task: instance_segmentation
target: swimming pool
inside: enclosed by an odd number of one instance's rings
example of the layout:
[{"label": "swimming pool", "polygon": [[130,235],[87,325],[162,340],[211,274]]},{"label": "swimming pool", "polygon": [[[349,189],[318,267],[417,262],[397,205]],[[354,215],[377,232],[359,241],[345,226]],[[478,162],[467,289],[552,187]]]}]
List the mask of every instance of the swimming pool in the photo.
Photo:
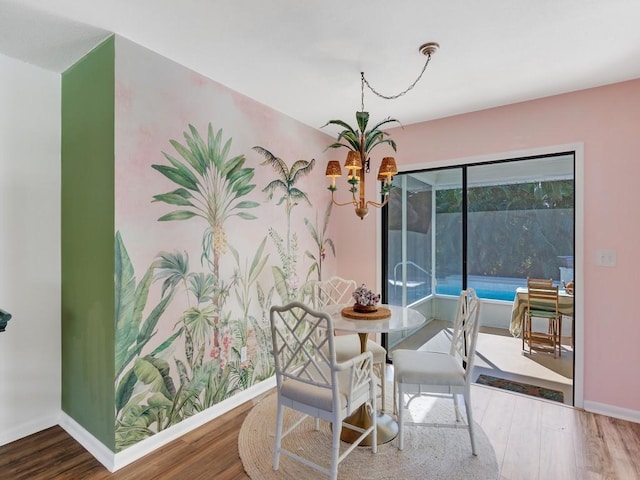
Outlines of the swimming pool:
[{"label": "swimming pool", "polygon": [[[508,301],[510,302],[514,300],[516,289],[520,287],[526,287],[526,279],[521,278],[499,277],[468,276],[468,287],[474,289],[479,297],[485,299]],[[451,295],[457,296],[460,292],[462,283],[460,276],[451,276],[437,281],[436,294]]]},{"label": "swimming pool", "polygon": [[[509,290],[496,289],[479,286],[469,285],[469,287],[474,288],[479,298],[486,299],[508,301],[513,301],[515,296],[516,286]],[[458,296],[461,290],[460,286],[447,285],[445,286],[439,286],[435,289],[437,294],[450,295]]]},{"label": "swimming pool", "polygon": [[[475,276],[468,276],[468,287],[474,288],[478,296],[483,299],[513,302],[517,288],[526,287],[526,278],[497,277]],[[436,285],[435,294],[458,296],[460,292],[462,283],[461,276],[455,275],[442,278],[436,280]],[[407,290],[407,303],[412,303],[428,296],[433,293],[428,282],[409,284]],[[402,289],[401,285],[395,284],[396,288],[390,287],[388,293],[388,302],[394,304],[399,304],[402,299]]]}]

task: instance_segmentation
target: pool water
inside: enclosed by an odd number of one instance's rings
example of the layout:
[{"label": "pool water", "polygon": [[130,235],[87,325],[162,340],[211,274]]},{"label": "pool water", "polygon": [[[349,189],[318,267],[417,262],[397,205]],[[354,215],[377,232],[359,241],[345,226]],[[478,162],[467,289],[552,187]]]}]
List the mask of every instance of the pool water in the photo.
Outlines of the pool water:
[{"label": "pool water", "polygon": [[[526,286],[524,285],[513,285],[497,288],[493,286],[485,286],[479,285],[475,286],[471,283],[470,287],[475,289],[476,293],[480,298],[485,299],[508,301],[513,301],[515,296],[516,289],[521,286]],[[436,294],[452,295],[456,296],[459,295],[461,289],[460,285],[438,285],[436,289]]]},{"label": "pool water", "polygon": [[[483,299],[512,302],[514,300],[517,288],[526,287],[526,278],[495,277],[475,276],[468,276],[468,286],[475,289],[478,296]],[[458,274],[457,276],[451,276],[437,280],[437,285],[435,290],[435,294],[458,296],[460,292],[462,283],[461,278]],[[427,283],[418,285],[414,288],[407,288],[407,304],[412,303],[432,293]],[[389,288],[389,303],[395,304],[401,301],[402,288]]]}]

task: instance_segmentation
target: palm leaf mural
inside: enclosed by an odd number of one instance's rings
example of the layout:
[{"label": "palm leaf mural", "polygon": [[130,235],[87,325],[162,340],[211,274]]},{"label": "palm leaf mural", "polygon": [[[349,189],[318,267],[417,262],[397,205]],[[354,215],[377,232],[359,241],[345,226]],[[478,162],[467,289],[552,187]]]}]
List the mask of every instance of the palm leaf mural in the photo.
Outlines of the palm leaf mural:
[{"label": "palm leaf mural", "polygon": [[257,146],[252,148],[266,158],[260,165],[271,165],[278,176],[268,183],[263,192],[267,193],[270,201],[276,193],[281,190],[282,196],[277,200],[277,205],[284,204],[287,224],[286,229],[286,245],[282,240],[279,234],[273,228],[269,229],[269,236],[273,239],[282,261],[282,268],[274,266],[272,270],[276,284],[276,289],[284,303],[293,300],[297,295],[296,262],[297,237],[295,233],[291,235],[291,213],[294,207],[303,201],[311,205],[307,194],[295,186],[300,178],[310,173],[315,165],[315,158],[310,161],[298,160],[289,168],[284,161],[263,147]]},{"label": "palm leaf mural", "polygon": [[191,273],[188,277],[189,290],[192,292],[195,297],[198,304],[214,300],[216,290],[215,285],[215,277],[210,274],[201,272],[197,273]]},{"label": "palm leaf mural", "polygon": [[155,275],[154,281],[165,279],[162,286],[162,297],[165,293],[169,288],[174,288],[181,283],[186,289],[186,285],[189,268],[189,258],[186,251],[182,253],[176,251],[175,253],[161,252],[158,256],[160,257],[156,264],[158,271]]},{"label": "palm leaf mural", "polygon": [[206,304],[201,307],[190,307],[183,315],[183,319],[182,320],[186,329],[192,338],[195,345],[202,346],[206,344],[210,334],[213,330],[215,326],[215,319],[218,318],[218,312],[213,304]]},{"label": "palm leaf mural", "polygon": [[285,210],[289,218],[291,211],[300,201],[304,200],[307,204],[311,205],[309,200],[307,194],[301,191],[294,186],[299,178],[311,172],[315,165],[315,158],[310,161],[302,160],[298,160],[289,168],[283,160],[277,157],[263,147],[257,146],[252,148],[266,158],[260,165],[271,165],[279,176],[270,182],[262,191],[269,194],[269,199],[272,199],[277,190],[282,190],[282,197],[278,200],[277,205],[285,204]]},{"label": "palm leaf mural", "polygon": [[218,277],[218,257],[226,251],[227,243],[224,224],[230,217],[235,216],[248,220],[257,218],[245,210],[256,208],[260,203],[240,199],[252,191],[256,185],[251,183],[255,169],[244,167],[245,159],[243,155],[227,158],[231,147],[231,138],[223,144],[222,129],[214,133],[212,125],[209,123],[206,143],[193,125],[189,125],[189,131],[184,133],[185,145],[175,140],[169,141],[180,156],[181,160],[165,152],[162,153],[171,165],[152,165],[152,167],[178,186],[175,190],[154,196],[154,201],[163,202],[180,208],[160,217],[159,221],[187,220],[197,216],[207,222],[205,233],[211,235],[210,245],[213,256],[213,274]]}]

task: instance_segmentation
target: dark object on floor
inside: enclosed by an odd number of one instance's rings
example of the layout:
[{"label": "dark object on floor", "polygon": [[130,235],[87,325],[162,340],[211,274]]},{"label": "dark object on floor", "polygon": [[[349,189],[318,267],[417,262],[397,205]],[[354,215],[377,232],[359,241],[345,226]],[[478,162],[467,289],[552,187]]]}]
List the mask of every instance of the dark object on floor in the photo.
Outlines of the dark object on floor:
[{"label": "dark object on floor", "polygon": [[1,309],[0,310],[0,332],[4,332],[6,329],[8,321],[10,320],[12,316],[7,312]]},{"label": "dark object on floor", "polygon": [[477,378],[476,383],[515,392],[559,402],[563,404],[564,398],[563,392],[556,390],[546,388],[523,383],[499,378],[482,374]]}]

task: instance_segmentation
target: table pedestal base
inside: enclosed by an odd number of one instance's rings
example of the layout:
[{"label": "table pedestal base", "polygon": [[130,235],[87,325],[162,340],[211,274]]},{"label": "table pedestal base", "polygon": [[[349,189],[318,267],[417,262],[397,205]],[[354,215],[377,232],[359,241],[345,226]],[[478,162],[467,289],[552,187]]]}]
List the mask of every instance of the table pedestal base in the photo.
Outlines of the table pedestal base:
[{"label": "table pedestal base", "polygon": [[[377,420],[377,444],[380,445],[391,441],[398,435],[398,424],[390,415],[383,413],[377,413],[376,422]],[[371,426],[372,422],[371,417],[367,411],[366,407],[362,406],[350,416],[345,419],[345,422],[365,429]],[[348,443],[353,443],[359,437],[360,433],[348,428],[343,428],[341,434],[341,440]],[[372,446],[372,435],[368,435],[360,444],[362,446]]]}]

